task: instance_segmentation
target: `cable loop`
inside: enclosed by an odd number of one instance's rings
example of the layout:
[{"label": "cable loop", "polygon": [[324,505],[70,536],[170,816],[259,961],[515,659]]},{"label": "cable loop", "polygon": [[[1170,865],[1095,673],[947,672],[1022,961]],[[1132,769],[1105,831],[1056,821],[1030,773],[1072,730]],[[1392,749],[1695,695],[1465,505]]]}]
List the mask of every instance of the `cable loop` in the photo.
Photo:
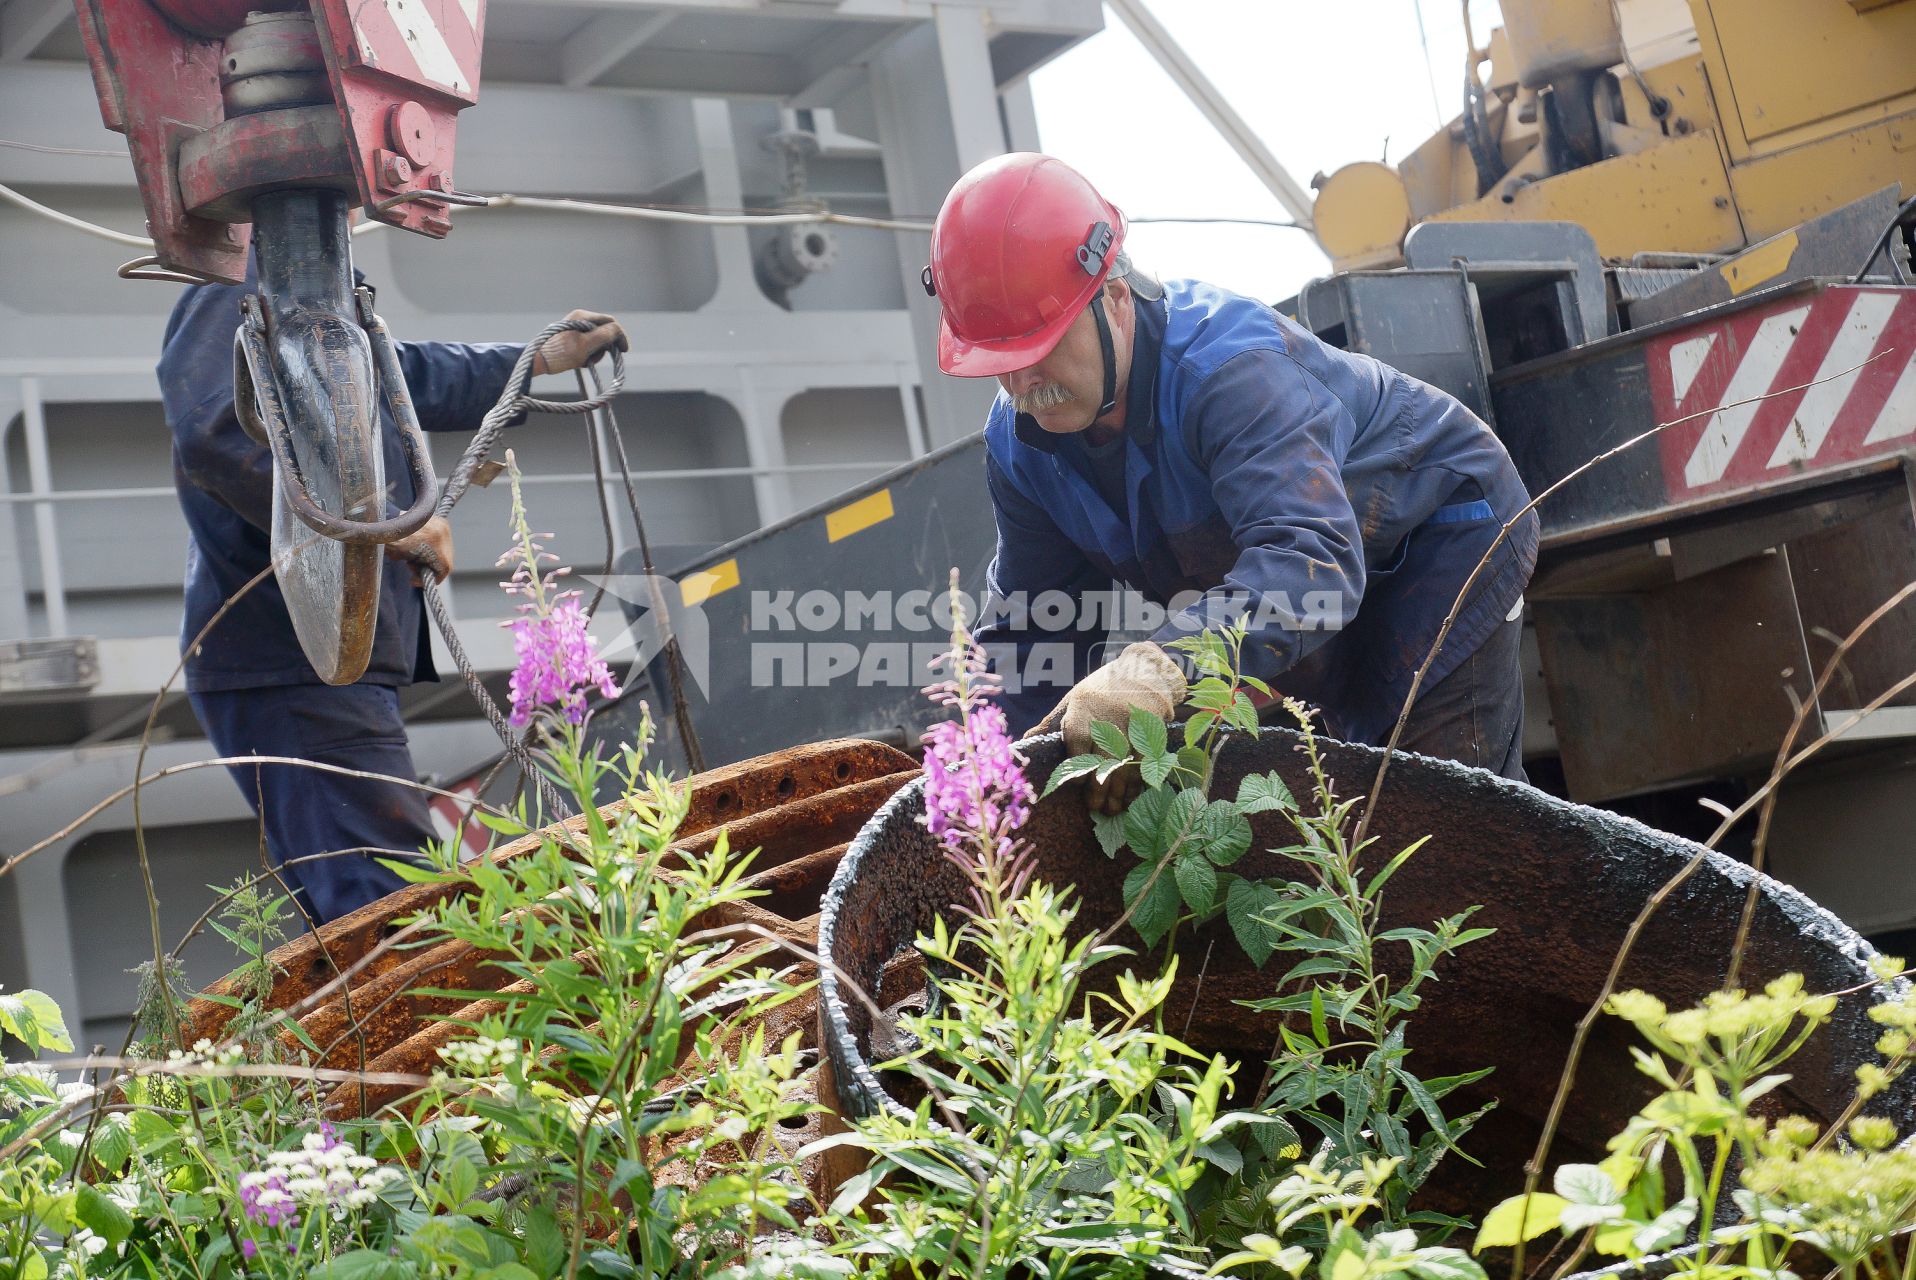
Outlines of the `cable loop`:
[{"label": "cable loop", "polygon": [[498,401],[482,420],[481,425],[442,488],[436,514],[447,516],[470,486],[474,472],[485,460],[510,420],[529,410],[562,415],[588,415],[610,402],[622,388],[625,375],[624,354],[614,346],[611,350],[612,377],[597,393],[578,400],[552,401],[525,394],[534,360],[547,341],[565,331],[587,332],[598,326],[588,321],[563,319],[547,326],[525,347],[514,366]]},{"label": "cable loop", "polygon": [[[549,401],[525,393],[535,359],[548,340],[566,331],[586,332],[598,327],[590,321],[563,319],[547,326],[522,350],[496,403],[487,413],[443,487],[435,511],[439,517],[447,517],[468,490],[473,477],[510,421],[527,410],[566,415],[587,415],[610,403],[622,387],[625,374],[624,354],[615,347],[611,348],[611,378],[596,393],[579,400]],[[508,720],[475,671],[458,636],[439,585],[445,577],[443,564],[424,546],[412,560],[420,567],[425,599],[461,677],[523,777],[535,785],[552,817],[566,817],[570,809],[539,767],[525,741],[513,732]]]}]

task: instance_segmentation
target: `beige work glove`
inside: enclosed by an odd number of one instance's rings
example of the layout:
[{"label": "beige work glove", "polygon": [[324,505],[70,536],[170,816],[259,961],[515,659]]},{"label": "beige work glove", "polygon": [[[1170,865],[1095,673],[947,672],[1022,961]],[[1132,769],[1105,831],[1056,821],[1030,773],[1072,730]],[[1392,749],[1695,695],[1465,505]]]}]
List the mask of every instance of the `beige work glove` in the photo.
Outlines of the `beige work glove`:
[{"label": "beige work glove", "polygon": [[615,346],[621,353],[629,350],[628,340],[620,324],[610,316],[576,308],[564,318],[569,321],[587,321],[597,326],[589,330],[564,330],[546,340],[534,357],[532,372],[536,375],[565,372],[582,367],[596,358],[607,349]]},{"label": "beige work glove", "polygon": [[436,513],[417,531],[408,537],[386,545],[385,553],[388,558],[410,563],[414,585],[425,586],[423,572],[429,572],[435,580],[442,582],[449,578],[454,562],[453,541],[448,522]]},{"label": "beige work glove", "polygon": [[[1088,675],[1067,694],[1054,716],[1061,724],[1067,757],[1097,752],[1091,725],[1102,720],[1126,731],[1133,708],[1145,710],[1168,722],[1189,691],[1182,669],[1156,643],[1140,642],[1129,645],[1115,660]],[[1095,813],[1120,814],[1141,790],[1142,781],[1135,766],[1113,772],[1101,785],[1093,778],[1086,781],[1087,804]]]}]

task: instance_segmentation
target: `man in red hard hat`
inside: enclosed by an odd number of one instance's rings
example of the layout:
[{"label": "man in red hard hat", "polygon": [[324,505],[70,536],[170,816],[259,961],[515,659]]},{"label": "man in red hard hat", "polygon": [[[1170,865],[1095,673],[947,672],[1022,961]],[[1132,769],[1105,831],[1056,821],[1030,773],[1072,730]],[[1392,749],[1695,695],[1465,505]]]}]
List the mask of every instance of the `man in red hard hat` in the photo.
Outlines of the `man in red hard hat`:
[{"label": "man in red hard hat", "polygon": [[[1536,558],[1538,523],[1508,455],[1489,427],[1451,396],[1370,358],[1334,348],[1261,303],[1197,281],[1156,281],[1135,270],[1124,253],[1125,218],[1080,175],[1055,158],[1022,152],[993,158],[959,179],[937,217],[924,284],[942,303],[938,362],[948,374],[997,378],[1001,389],[986,421],[987,475],[999,537],[988,585],[1001,604],[980,632],[1006,678],[1005,708],[1015,730],[1026,730],[1063,698],[1061,723],[1071,751],[1089,751],[1092,722],[1125,723],[1133,706],[1170,717],[1192,672],[1167,642],[1248,619],[1243,669],[1320,708],[1330,733],[1346,740],[1381,744],[1388,736],[1447,613],[1506,522],[1515,522],[1470,591],[1414,705],[1402,745],[1521,778],[1521,598]],[[1163,626],[1098,667],[1110,615],[1080,608],[1062,632],[1043,628],[1059,611],[1027,607],[1049,591],[1087,602],[1117,579],[1169,608]],[[1068,642],[1071,672],[1048,680],[1060,642]],[[1110,809],[1122,797],[1107,791],[1093,800]]]}]

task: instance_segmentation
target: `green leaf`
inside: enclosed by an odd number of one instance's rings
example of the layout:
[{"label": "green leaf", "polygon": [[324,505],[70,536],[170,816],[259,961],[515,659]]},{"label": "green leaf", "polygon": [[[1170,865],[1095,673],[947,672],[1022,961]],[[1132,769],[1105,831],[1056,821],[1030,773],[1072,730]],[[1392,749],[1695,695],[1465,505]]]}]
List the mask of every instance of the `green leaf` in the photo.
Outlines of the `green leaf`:
[{"label": "green leaf", "polygon": [[883,1157],[910,1173],[936,1185],[961,1194],[970,1194],[974,1189],[967,1177],[944,1161],[921,1152],[905,1148],[895,1148],[884,1151]]},{"label": "green leaf", "polygon": [[478,1190],[479,1176],[473,1162],[463,1156],[455,1156],[444,1165],[441,1172],[441,1183],[442,1203],[449,1209],[457,1210],[471,1200]]},{"label": "green leaf", "polygon": [[1397,854],[1377,873],[1369,880],[1364,889],[1364,895],[1368,897],[1377,893],[1402,865],[1428,841],[1430,837],[1426,836],[1418,839]]},{"label": "green leaf", "polygon": [[1311,992],[1310,1014],[1312,1034],[1319,1045],[1328,1047],[1331,1042],[1327,1022],[1321,989],[1314,988]]},{"label": "green leaf", "polygon": [[1216,712],[1199,710],[1184,722],[1184,731],[1185,751],[1201,751],[1201,740],[1217,719]]},{"label": "green leaf", "polygon": [[413,1268],[381,1251],[362,1249],[343,1254],[314,1268],[307,1274],[314,1280],[401,1280],[413,1274]]},{"label": "green leaf", "polygon": [[1242,1172],[1244,1163],[1242,1153],[1228,1142],[1214,1141],[1196,1147],[1196,1154],[1207,1162],[1230,1176],[1235,1176]]},{"label": "green leaf", "polygon": [[1444,1247],[1426,1247],[1414,1251],[1408,1272],[1419,1280],[1487,1280],[1484,1268],[1462,1250]]},{"label": "green leaf", "polygon": [[1623,1220],[1626,1212],[1622,1204],[1593,1205],[1572,1203],[1565,1208],[1560,1226],[1567,1235],[1573,1235],[1591,1227]]},{"label": "green leaf", "polygon": [[1140,796],[1127,809],[1122,822],[1126,842],[1139,857],[1153,861],[1164,853],[1172,837],[1165,828],[1172,801],[1170,793],[1160,789],[1151,789]]},{"label": "green leaf", "polygon": [[1275,810],[1296,811],[1297,803],[1290,789],[1279,774],[1272,772],[1267,774],[1246,776],[1240,784],[1236,802],[1239,811],[1247,815]]},{"label": "green leaf", "polygon": [[1283,900],[1280,891],[1270,884],[1240,878],[1232,884],[1226,894],[1226,910],[1227,920],[1240,946],[1255,965],[1261,967],[1274,952],[1281,936],[1277,928],[1264,919],[1265,913]]},{"label": "green leaf", "polygon": [[535,1271],[545,1275],[557,1274],[566,1258],[568,1249],[567,1239],[551,1210],[542,1205],[534,1205],[526,1214],[524,1229],[524,1255]]},{"label": "green leaf", "polygon": [[1091,815],[1094,832],[1101,848],[1107,857],[1115,857],[1117,851],[1125,845],[1124,816],[1120,814],[1110,814],[1098,812]]},{"label": "green leaf", "polygon": [[1125,879],[1124,894],[1127,904],[1136,904],[1130,923],[1147,945],[1154,945],[1170,928],[1177,918],[1180,895],[1172,874],[1159,874],[1147,893],[1144,887],[1157,869],[1157,863],[1140,863]]},{"label": "green leaf", "polygon": [[73,1046],[57,1002],[42,992],[30,989],[11,994],[0,992],[0,1028],[18,1039],[33,1053],[49,1050],[59,1052],[70,1052]]},{"label": "green leaf", "polygon": [[1337,1221],[1331,1229],[1325,1251],[1320,1261],[1319,1273],[1323,1280],[1359,1280],[1367,1270],[1364,1243],[1356,1230],[1347,1221]]},{"label": "green leaf", "polygon": [[1201,854],[1192,854],[1179,857],[1174,868],[1177,887],[1185,902],[1194,911],[1201,913],[1209,911],[1215,901],[1217,890],[1217,873],[1209,860]]},{"label": "green leaf", "polygon": [[132,1217],[117,1203],[91,1184],[84,1182],[77,1184],[76,1217],[80,1223],[111,1244],[119,1244],[131,1234],[134,1224]]},{"label": "green leaf", "polygon": [[586,1253],[581,1259],[581,1266],[586,1273],[614,1280],[630,1280],[638,1274],[637,1269],[629,1258],[608,1249],[598,1249]]},{"label": "green leaf", "polygon": [[1621,1205],[1622,1194],[1610,1174],[1593,1164],[1564,1164],[1557,1169],[1553,1178],[1553,1190],[1571,1204],[1589,1206]]},{"label": "green leaf", "polygon": [[1321,955],[1311,957],[1299,962],[1287,971],[1280,980],[1280,985],[1286,985],[1310,977],[1344,973],[1350,965],[1342,956]]},{"label": "green leaf", "polygon": [[102,1169],[110,1173],[117,1173],[130,1161],[134,1153],[134,1142],[130,1118],[123,1114],[111,1114],[100,1117],[95,1132],[92,1150],[93,1158]]},{"label": "green leaf", "polygon": [[1165,722],[1154,714],[1144,709],[1134,707],[1130,712],[1128,735],[1130,745],[1142,760],[1149,761],[1166,753],[1168,741],[1168,732]]},{"label": "green leaf", "polygon": [[1105,762],[1103,757],[1096,755],[1078,755],[1065,760],[1054,770],[1043,791],[1043,795],[1047,796],[1064,784],[1093,772]]},{"label": "green leaf", "polygon": [[1250,1263],[1267,1263],[1280,1269],[1294,1278],[1300,1276],[1311,1260],[1309,1252],[1301,1246],[1287,1245],[1268,1235],[1252,1234],[1243,1238],[1240,1251],[1228,1255],[1214,1264],[1211,1274],[1216,1275],[1234,1267]]},{"label": "green leaf", "polygon": [[1197,832],[1205,855],[1214,865],[1225,866],[1233,864],[1250,849],[1253,829],[1234,803],[1220,800],[1208,804],[1199,818]]},{"label": "green leaf", "polygon": [[1445,1147],[1454,1149],[1448,1124],[1437,1102],[1420,1079],[1403,1068],[1393,1065],[1391,1069],[1393,1076],[1398,1080]]},{"label": "green leaf", "polygon": [[1171,775],[1177,763],[1177,757],[1167,752],[1144,758],[1140,766],[1140,774],[1146,786],[1154,788],[1162,787]]},{"label": "green leaf", "polygon": [[1303,1156],[1302,1139],[1293,1125],[1280,1116],[1259,1113],[1250,1126],[1251,1133],[1266,1158],[1273,1161],[1294,1161]]},{"label": "green leaf", "polygon": [[1655,1253],[1675,1246],[1683,1240],[1697,1213],[1696,1201],[1685,1199],[1661,1214],[1634,1234],[1631,1241],[1632,1247],[1639,1254]]},{"label": "green leaf", "polygon": [[840,1185],[836,1196],[829,1208],[829,1213],[836,1215],[849,1215],[865,1202],[884,1175],[883,1167],[873,1167],[856,1174]]},{"label": "green leaf", "polygon": [[1091,733],[1095,744],[1102,753],[1109,757],[1124,758],[1130,756],[1130,748],[1125,734],[1118,726],[1102,721],[1094,721],[1091,726]]},{"label": "green leaf", "polygon": [[76,1225],[77,1194],[72,1188],[58,1195],[42,1194],[32,1196],[30,1216],[38,1219],[41,1226],[48,1230],[59,1233],[69,1232]]},{"label": "green leaf", "polygon": [[1630,1254],[1632,1237],[1644,1224],[1639,1221],[1626,1218],[1618,1220],[1615,1224],[1598,1229],[1592,1239],[1591,1246],[1595,1252],[1608,1256],[1622,1256]]},{"label": "green leaf", "polygon": [[1519,1241],[1519,1229],[1523,1240],[1533,1239],[1557,1228],[1567,1203],[1562,1197],[1549,1193],[1535,1193],[1527,1197],[1522,1195],[1505,1200],[1490,1211],[1485,1217],[1473,1251],[1479,1252],[1492,1247],[1514,1247]]},{"label": "green leaf", "polygon": [[1487,1067],[1473,1071],[1449,1076],[1426,1079],[1421,1082],[1433,1098],[1441,1099],[1457,1089],[1485,1078],[1494,1073],[1495,1068]]}]

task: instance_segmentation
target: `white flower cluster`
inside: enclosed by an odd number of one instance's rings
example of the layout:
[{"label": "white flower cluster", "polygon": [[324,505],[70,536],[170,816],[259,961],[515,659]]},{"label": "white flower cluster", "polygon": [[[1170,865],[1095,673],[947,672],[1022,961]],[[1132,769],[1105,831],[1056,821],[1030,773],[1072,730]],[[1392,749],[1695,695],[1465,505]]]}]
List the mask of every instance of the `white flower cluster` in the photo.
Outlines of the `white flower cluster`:
[{"label": "white flower cluster", "polygon": [[437,1049],[437,1055],[455,1074],[473,1078],[483,1078],[502,1074],[525,1057],[524,1045],[518,1040],[481,1036],[473,1039],[450,1044]]},{"label": "white flower cluster", "polygon": [[218,1044],[207,1038],[202,1037],[194,1043],[190,1050],[173,1049],[168,1051],[167,1058],[168,1063],[187,1064],[200,1064],[224,1067],[237,1065],[243,1061],[245,1056],[243,1047],[237,1042]]},{"label": "white flower cluster", "polygon": [[330,1208],[336,1218],[374,1202],[381,1188],[399,1176],[398,1171],[356,1151],[325,1133],[308,1133],[298,1151],[269,1153],[265,1168],[243,1174],[239,1182],[242,1197],[249,1207],[249,1216],[272,1220],[298,1206]]}]

